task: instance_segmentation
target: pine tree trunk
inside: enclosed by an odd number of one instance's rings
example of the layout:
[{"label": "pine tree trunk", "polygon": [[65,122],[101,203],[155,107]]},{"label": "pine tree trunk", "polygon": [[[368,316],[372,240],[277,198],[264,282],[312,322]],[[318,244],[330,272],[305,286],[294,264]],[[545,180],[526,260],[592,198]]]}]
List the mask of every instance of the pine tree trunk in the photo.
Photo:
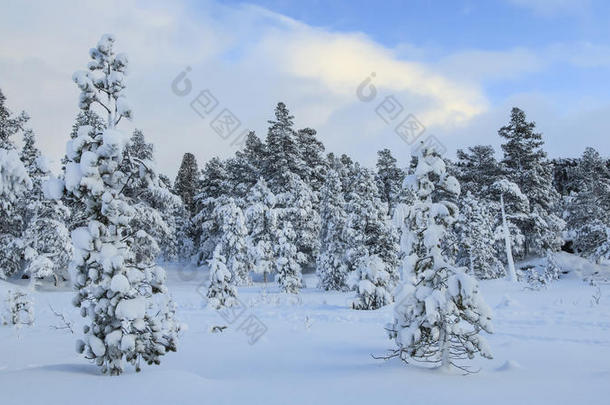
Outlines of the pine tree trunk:
[{"label": "pine tree trunk", "polygon": [[507,224],[503,194],[500,195],[501,203],[502,223],[503,227],[507,260],[508,267],[507,278],[510,282],[515,282],[517,278],[512,253],[511,241],[510,236],[509,229]]},{"label": "pine tree trunk", "polygon": [[441,355],[441,362],[440,369],[449,369],[451,364],[449,356],[449,344],[446,332],[442,326],[439,338],[440,347]]}]

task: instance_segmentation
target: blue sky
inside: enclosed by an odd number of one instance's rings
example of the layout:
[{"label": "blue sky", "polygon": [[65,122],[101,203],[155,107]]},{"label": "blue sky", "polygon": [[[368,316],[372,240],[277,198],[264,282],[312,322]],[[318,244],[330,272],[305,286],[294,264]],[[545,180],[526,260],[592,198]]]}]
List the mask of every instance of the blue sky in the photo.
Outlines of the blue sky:
[{"label": "blue sky", "polygon": [[[383,97],[393,96],[426,126],[426,133],[438,137],[452,156],[456,149],[482,143],[499,147],[498,128],[505,124],[512,106],[522,107],[544,135],[549,156],[578,156],[588,145],[610,156],[610,23],[610,2],[590,0],[403,1],[294,1],[266,0],[246,2],[207,0],[160,1],[110,0],[98,3],[67,0],[28,2],[7,0],[0,16],[0,85],[14,110],[27,109],[42,145],[56,161],[62,156],[66,136],[75,116],[78,92],[71,80],[73,71],[86,67],[88,49],[107,31],[118,36],[117,48],[129,55],[131,64],[127,90],[136,118],[125,129],[140,128],[156,145],[159,167],[173,174],[184,151],[194,152],[200,161],[232,155],[237,147],[213,132],[209,124],[189,108],[190,99],[200,90],[210,89],[224,108],[229,108],[245,127],[265,136],[267,122],[277,101],[285,101],[296,117],[296,126],[314,126],[330,152],[346,152],[368,165],[374,164],[376,150],[389,147],[404,165],[409,161],[410,148],[374,112]],[[170,92],[170,83],[188,65],[194,93],[183,99]],[[373,103],[362,103],[356,96],[355,89],[372,72],[377,73],[373,83],[380,94]]]},{"label": "blue sky", "polygon": [[[383,2],[358,0],[306,1],[262,0],[250,2],[312,25],[339,32],[362,32],[385,47],[400,49],[405,43],[420,49],[418,56],[421,60],[433,61],[462,50],[473,50],[500,51],[513,48],[529,48],[535,53],[555,44],[583,44],[610,45],[610,1],[564,1],[560,0],[524,1],[404,1],[388,0]],[[607,66],[579,68],[560,63],[554,63],[545,70],[514,80],[486,83],[489,96],[495,100],[501,100],[516,91],[565,92],[566,96],[579,98],[581,96],[610,98],[610,83]],[[405,57],[414,56],[406,50]],[[234,4],[244,4],[238,1],[228,1]]]}]

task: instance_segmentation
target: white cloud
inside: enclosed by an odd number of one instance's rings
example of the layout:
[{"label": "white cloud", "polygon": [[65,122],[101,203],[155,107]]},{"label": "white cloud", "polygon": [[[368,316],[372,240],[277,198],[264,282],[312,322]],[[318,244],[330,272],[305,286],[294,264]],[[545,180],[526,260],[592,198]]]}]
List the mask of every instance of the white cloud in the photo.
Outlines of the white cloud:
[{"label": "white cloud", "polygon": [[[297,124],[315,126],[323,138],[331,138],[324,128],[337,128],[329,119],[351,112],[349,127],[364,128],[367,121],[377,119],[370,105],[363,105],[355,96],[356,87],[371,72],[376,72],[375,84],[383,95],[395,94],[408,109],[429,125],[446,126],[466,121],[487,109],[487,101],[478,86],[445,77],[424,64],[400,59],[394,52],[357,33],[334,33],[311,27],[286,17],[255,6],[224,6],[211,1],[196,9],[177,3],[147,3],[114,0],[101,3],[60,1],[39,3],[11,2],[3,10],[0,27],[0,85],[5,91],[13,109],[27,109],[32,116],[32,124],[44,149],[56,159],[62,155],[64,142],[76,113],[77,90],[70,80],[72,72],[86,66],[88,48],[95,44],[102,33],[114,32],[118,39],[117,47],[129,54],[131,62],[128,91],[135,113],[134,126],[143,128],[147,137],[156,143],[158,158],[163,169],[174,172],[183,151],[195,151],[202,161],[216,154],[225,155],[233,151],[188,107],[188,101],[172,94],[169,86],[174,77],[187,65],[192,67],[191,77],[195,90],[210,88],[225,107],[229,108],[247,125],[263,132],[277,100],[285,100],[297,117]],[[331,135],[348,139],[354,135],[344,132]]]},{"label": "white cloud", "polygon": [[[77,109],[78,90],[71,80],[71,73],[86,66],[89,50],[105,32],[113,32],[118,38],[117,49],[129,53],[131,74],[128,78],[128,95],[136,117],[126,128],[140,127],[155,146],[160,168],[173,175],[184,152],[194,152],[201,162],[215,155],[226,156],[235,151],[228,141],[221,139],[188,105],[199,90],[210,89],[220,102],[220,108],[230,108],[242,122],[242,126],[254,129],[263,137],[277,101],[285,101],[295,115],[297,127],[314,126],[330,150],[348,153],[370,165],[375,157],[375,150],[390,146],[405,161],[410,149],[375,113],[374,108],[384,96],[395,95],[407,112],[413,113],[451,149],[482,134],[496,135],[497,125],[491,129],[480,122],[504,122],[508,106],[490,106],[483,87],[486,81],[513,79],[538,71],[557,61],[583,65],[608,63],[593,45],[555,45],[538,52],[522,48],[499,51],[467,50],[436,58],[424,57],[426,50],[404,44],[394,49],[385,48],[361,33],[340,33],[312,27],[276,13],[251,5],[226,6],[213,1],[200,2],[196,8],[177,2],[140,2],[136,0],[107,0],[101,3],[61,0],[53,2],[7,2],[0,17],[0,84],[13,110],[26,109],[32,116],[32,125],[38,135],[43,149],[55,160],[60,158]],[[181,98],[171,93],[170,82],[187,66],[191,67],[192,95]],[[376,73],[373,83],[380,92],[374,103],[363,103],[356,98],[356,87],[372,72]]]}]

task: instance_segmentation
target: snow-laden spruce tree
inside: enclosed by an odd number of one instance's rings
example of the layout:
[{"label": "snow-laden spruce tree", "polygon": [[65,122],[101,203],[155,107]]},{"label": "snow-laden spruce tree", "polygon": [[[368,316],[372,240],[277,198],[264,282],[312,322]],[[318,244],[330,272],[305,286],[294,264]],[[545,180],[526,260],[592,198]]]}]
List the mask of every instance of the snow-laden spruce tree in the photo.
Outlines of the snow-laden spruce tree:
[{"label": "snow-laden spruce tree", "polygon": [[251,280],[249,272],[250,268],[248,264],[247,249],[247,229],[244,214],[231,197],[219,204],[214,211],[214,216],[218,218],[217,222],[220,224],[220,236],[218,244],[220,247],[220,252],[226,259],[225,263],[233,277],[235,285],[247,285],[251,284]]},{"label": "snow-laden spruce tree", "polygon": [[410,267],[406,269],[395,297],[394,322],[387,327],[391,339],[395,341],[397,348],[391,351],[390,357],[398,357],[406,362],[424,362],[443,367],[457,365],[456,361],[473,358],[477,353],[486,358],[492,357],[485,339],[479,335],[481,330],[491,333],[491,312],[479,293],[476,280],[446,260],[441,249],[441,244],[448,226],[457,221],[458,209],[456,205],[444,199],[445,195],[460,195],[460,186],[455,178],[447,175],[445,164],[436,151],[422,146],[414,175],[407,180],[416,185],[418,199],[409,210],[406,220],[412,235],[412,252],[409,259]]},{"label": "snow-laden spruce tree", "polygon": [[207,295],[208,301],[208,305],[217,310],[222,308],[234,306],[238,304],[237,297],[237,290],[233,282],[234,278],[230,271],[226,267],[226,258],[222,252],[222,246],[218,245],[214,251],[212,257],[209,262],[210,270],[210,277]]},{"label": "snow-laden spruce tree", "polygon": [[159,364],[161,356],[176,349],[179,326],[174,319],[174,305],[167,293],[164,270],[154,264],[154,240],[142,230],[131,228],[130,223],[134,213],[130,199],[122,193],[131,180],[135,169],[125,173],[120,168],[125,166],[124,151],[129,139],[116,125],[124,118],[131,119],[132,113],[125,97],[125,77],[128,61],[126,55],[114,53],[115,36],[106,34],[90,52],[91,60],[88,65],[88,71],[78,71],[72,77],[81,91],[80,108],[84,111],[97,107],[106,113],[104,131],[88,126],[79,127],[77,137],[68,141],[65,174],[65,188],[75,198],[81,200],[86,208],[81,226],[72,231],[72,240],[75,250],[72,266],[74,286],[77,292],[74,302],[88,322],[84,327],[84,339],[78,341],[77,350],[96,363],[105,374],[118,375],[122,373],[125,361],[132,363],[139,372],[141,361],[151,364]]},{"label": "snow-laden spruce tree", "polygon": [[0,279],[4,279],[19,272],[22,266],[23,256],[23,245],[22,234],[24,222],[22,201],[21,197],[33,186],[28,173],[17,152],[12,137],[21,131],[28,118],[25,112],[18,116],[13,116],[5,105],[6,98],[0,89]]},{"label": "snow-laden spruce tree", "polygon": [[254,273],[263,275],[265,284],[274,267],[274,246],[276,227],[276,214],[275,210],[276,198],[267,186],[265,180],[261,177],[255,185],[249,192],[246,198],[247,206],[245,213],[247,229],[248,229],[247,247],[248,251],[247,254],[249,266]]},{"label": "snow-laden spruce tree", "polygon": [[345,240],[347,216],[339,175],[334,169],[330,169],[327,174],[326,179],[320,193],[320,213],[322,226],[320,234],[321,250],[316,263],[316,272],[319,279],[319,287],[325,290],[347,291],[348,287],[347,283],[348,269],[346,260],[347,244]]},{"label": "snow-laden spruce tree", "polygon": [[459,243],[458,264],[469,268],[469,273],[480,279],[492,279],[501,277],[505,275],[505,268],[496,256],[497,252],[494,245],[496,219],[491,206],[486,200],[478,199],[469,191],[459,200],[460,212],[456,226]]},{"label": "snow-laden spruce tree", "polygon": [[301,263],[305,260],[303,254],[297,250],[296,241],[297,236],[292,227],[290,221],[280,221],[276,230],[275,261],[275,267],[277,275],[277,281],[281,290],[286,293],[298,294],[302,285]]},{"label": "snow-laden spruce tree", "polygon": [[[391,293],[395,287],[399,277],[398,270],[399,241],[397,231],[392,225],[387,214],[387,205],[381,202],[373,173],[369,170],[362,168],[356,178],[347,206],[348,217],[344,237],[348,244],[347,253],[347,260],[350,272],[348,283],[356,292],[356,297],[352,305],[353,309],[377,309],[381,306],[391,303]],[[374,263],[376,268],[367,268],[366,263]],[[370,298],[371,291],[378,296]],[[373,290],[370,285],[374,286]]]}]

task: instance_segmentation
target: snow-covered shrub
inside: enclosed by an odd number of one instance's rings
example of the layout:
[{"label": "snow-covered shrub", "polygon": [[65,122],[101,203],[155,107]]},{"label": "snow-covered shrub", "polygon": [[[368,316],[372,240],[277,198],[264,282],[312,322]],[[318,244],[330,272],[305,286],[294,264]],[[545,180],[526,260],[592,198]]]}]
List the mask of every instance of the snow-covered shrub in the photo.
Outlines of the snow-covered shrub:
[{"label": "snow-covered shrub", "polygon": [[32,325],[34,321],[34,313],[33,302],[31,298],[27,293],[18,290],[14,291],[9,290],[6,300],[6,306],[5,311],[4,324],[19,326],[24,325]]},{"label": "snow-covered shrub", "polygon": [[210,269],[209,283],[207,295],[208,303],[212,308],[217,309],[234,306],[238,304],[237,297],[237,291],[233,282],[234,278],[230,271],[227,269],[225,256],[221,252],[220,244],[214,251],[212,259],[209,261]]},{"label": "snow-covered shrub", "polygon": [[356,297],[352,303],[352,309],[373,310],[378,309],[393,302],[392,301],[391,287],[394,285],[390,274],[386,270],[387,267],[380,257],[376,255],[370,256],[367,254],[360,259],[355,271],[349,274],[349,284],[356,292]]},{"label": "snow-covered shrub", "polygon": [[523,280],[533,289],[539,289],[546,286],[551,282],[560,278],[562,271],[561,267],[558,262],[555,255],[552,251],[547,251],[546,257],[542,259],[538,259],[531,262],[522,264],[520,267],[519,276]]},{"label": "snow-covered shrub", "polygon": [[298,294],[302,284],[301,266],[300,263],[304,261],[303,254],[298,252],[296,244],[296,235],[289,221],[285,221],[277,231],[277,243],[275,251],[276,257],[276,264],[277,280],[281,290],[287,293]]}]

